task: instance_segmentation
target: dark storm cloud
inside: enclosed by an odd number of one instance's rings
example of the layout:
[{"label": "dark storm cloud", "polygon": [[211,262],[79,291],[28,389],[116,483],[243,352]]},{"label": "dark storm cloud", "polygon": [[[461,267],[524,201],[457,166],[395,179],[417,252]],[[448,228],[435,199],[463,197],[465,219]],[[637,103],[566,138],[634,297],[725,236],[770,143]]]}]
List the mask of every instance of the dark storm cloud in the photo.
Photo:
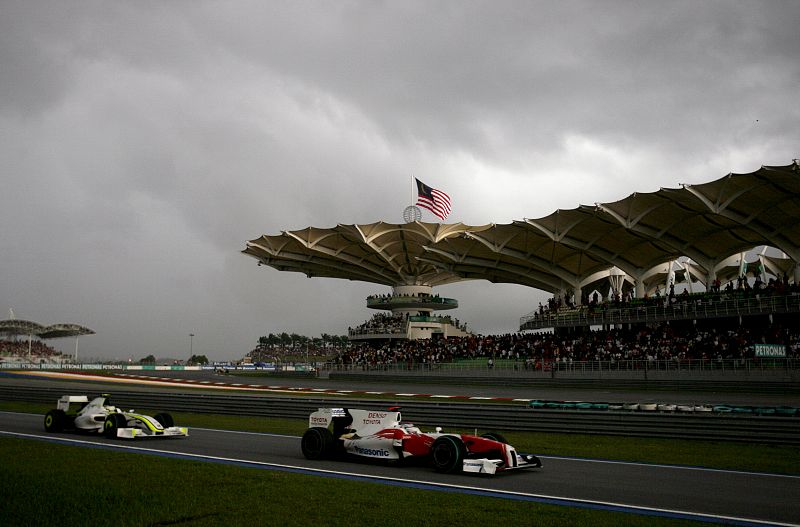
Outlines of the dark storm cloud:
[{"label": "dark storm cloud", "polygon": [[364,109],[388,131],[410,141],[421,141],[443,146],[485,148],[487,127],[495,126],[508,133],[502,138],[521,148],[536,140],[551,148],[565,132],[639,137],[643,140],[663,139],[680,118],[689,132],[724,112],[735,118],[743,97],[755,97],[754,114],[762,106],[772,107],[773,91],[781,92],[784,83],[772,84],[776,76],[796,79],[797,67],[792,58],[799,44],[791,18],[756,3],[677,2],[648,4],[644,9],[639,3],[504,3],[500,10],[496,3],[437,3],[437,16],[431,16],[430,4],[404,2],[377,9],[371,5],[337,4],[323,21],[311,24],[310,38],[296,39],[298,21],[312,13],[316,4],[294,3],[290,13],[268,13],[249,19],[250,31],[233,34],[220,25],[215,36],[228,47],[241,49],[247,61],[260,62],[312,85],[323,85],[338,97]]},{"label": "dark storm cloud", "polygon": [[[622,198],[630,192],[714,179],[730,171],[747,172],[763,164],[786,164],[798,155],[798,5],[793,2],[226,2],[5,2],[0,5],[0,150],[4,161],[0,219],[3,223],[0,298],[22,318],[83,323],[99,333],[81,342],[88,355],[113,357],[185,355],[189,333],[196,333],[195,350],[219,358],[241,357],[261,334],[287,330],[306,334],[339,333],[369,317],[363,297],[386,288],[263,269],[239,253],[248,238],[311,226],[398,220],[409,199],[412,174],[454,197],[453,220],[476,224],[548,215],[554,209]],[[514,331],[519,317],[535,307],[543,292],[476,282],[452,286],[462,301],[458,315],[479,332]]]}]

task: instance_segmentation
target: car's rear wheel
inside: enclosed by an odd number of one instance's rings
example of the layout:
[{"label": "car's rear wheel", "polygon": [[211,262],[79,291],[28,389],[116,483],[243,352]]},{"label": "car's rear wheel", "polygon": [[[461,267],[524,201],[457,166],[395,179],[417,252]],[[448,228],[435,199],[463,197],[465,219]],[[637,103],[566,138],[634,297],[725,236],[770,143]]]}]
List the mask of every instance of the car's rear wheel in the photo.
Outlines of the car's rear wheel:
[{"label": "car's rear wheel", "polygon": [[431,450],[431,456],[434,467],[436,471],[445,473],[460,472],[463,467],[463,463],[466,449],[463,442],[460,438],[453,436],[441,436],[434,441]]},{"label": "car's rear wheel", "polygon": [[108,438],[112,439],[117,437],[117,431],[121,428],[125,428],[127,424],[126,418],[121,414],[116,413],[112,413],[107,416],[104,423],[104,435]]},{"label": "car's rear wheel", "polygon": [[159,413],[154,416],[154,419],[160,423],[164,428],[169,428],[174,426],[174,421],[172,417],[169,413]]},{"label": "car's rear wheel", "polygon": [[57,432],[61,432],[64,428],[66,421],[66,416],[63,410],[54,409],[47,412],[45,416],[44,423],[45,431],[54,433]]},{"label": "car's rear wheel", "polygon": [[303,435],[301,441],[301,449],[304,456],[308,459],[312,460],[323,459],[331,456],[334,451],[334,439],[333,435],[327,428],[317,427],[311,427]]},{"label": "car's rear wheel", "polygon": [[501,443],[508,444],[508,442],[505,437],[501,434],[494,432],[490,432],[481,435],[482,438],[493,440]]},{"label": "car's rear wheel", "polygon": [[403,446],[396,446],[398,447],[394,447],[398,455],[398,459],[396,460],[395,465],[401,467],[406,465],[406,462],[404,454],[404,450]]}]

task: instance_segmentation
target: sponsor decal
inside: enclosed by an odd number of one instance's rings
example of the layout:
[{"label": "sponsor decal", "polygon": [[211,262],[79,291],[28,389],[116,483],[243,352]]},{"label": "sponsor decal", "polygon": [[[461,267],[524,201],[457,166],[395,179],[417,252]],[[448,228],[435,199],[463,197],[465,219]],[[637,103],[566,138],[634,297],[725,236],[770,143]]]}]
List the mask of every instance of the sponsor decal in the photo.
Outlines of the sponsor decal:
[{"label": "sponsor decal", "polygon": [[364,425],[377,424],[381,424],[382,420],[387,417],[388,414],[383,412],[368,412],[367,417],[362,420]]},{"label": "sponsor decal", "polygon": [[390,455],[389,451],[384,449],[379,449],[363,448],[355,445],[354,450],[356,454],[367,456],[378,457],[389,457]]},{"label": "sponsor decal", "polygon": [[755,356],[758,357],[781,358],[786,358],[786,348],[784,345],[772,344],[754,344]]},{"label": "sponsor decal", "polygon": [[321,417],[311,417],[311,422],[314,424],[327,424],[327,418]]}]

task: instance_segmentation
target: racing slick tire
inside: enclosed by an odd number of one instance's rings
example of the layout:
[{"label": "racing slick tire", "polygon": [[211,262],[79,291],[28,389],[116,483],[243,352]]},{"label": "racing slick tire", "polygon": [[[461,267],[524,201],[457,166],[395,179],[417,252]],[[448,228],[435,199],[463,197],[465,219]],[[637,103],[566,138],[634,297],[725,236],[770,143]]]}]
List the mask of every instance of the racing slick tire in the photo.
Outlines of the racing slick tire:
[{"label": "racing slick tire", "polygon": [[532,454],[521,454],[529,464],[530,464],[537,468],[541,468],[542,467],[542,463],[540,459],[536,456]]},{"label": "racing slick tire", "polygon": [[326,428],[318,427],[310,427],[303,435],[301,441],[301,449],[304,456],[310,460],[315,460],[329,458],[334,454],[335,444],[335,440],[332,433]]},{"label": "racing slick tire", "polygon": [[508,442],[505,437],[501,434],[493,432],[489,432],[481,435],[482,438],[493,440],[501,443],[508,444]]},{"label": "racing slick tire", "polygon": [[164,428],[169,428],[174,426],[174,421],[172,417],[169,413],[159,413],[154,416],[154,419],[160,423]]},{"label": "racing slick tire", "polygon": [[47,412],[45,416],[44,423],[45,431],[52,433],[64,431],[66,420],[66,415],[63,410],[55,409]]},{"label": "racing slick tire", "polygon": [[397,460],[394,462],[396,467],[403,467],[407,464],[406,460],[404,456],[404,448],[401,446],[397,447],[394,447],[395,451],[397,452],[398,456]]},{"label": "racing slick tire", "polygon": [[126,419],[122,414],[112,413],[107,416],[104,423],[103,432],[106,437],[112,439],[116,438],[118,429],[123,428],[127,425]]},{"label": "racing slick tire", "polygon": [[460,472],[463,467],[463,463],[466,451],[465,445],[460,438],[452,436],[441,436],[435,440],[431,448],[431,457],[434,468],[438,472],[449,473]]}]

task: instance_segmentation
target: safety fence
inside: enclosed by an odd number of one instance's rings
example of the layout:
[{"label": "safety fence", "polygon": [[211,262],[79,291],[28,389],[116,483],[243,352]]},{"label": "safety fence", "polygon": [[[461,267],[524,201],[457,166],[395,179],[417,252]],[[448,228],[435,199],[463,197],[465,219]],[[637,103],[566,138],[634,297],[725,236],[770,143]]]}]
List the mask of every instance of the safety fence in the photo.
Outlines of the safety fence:
[{"label": "safety fence", "polygon": [[632,323],[652,323],[676,320],[692,320],[757,315],[764,315],[800,312],[800,295],[796,294],[771,296],[765,295],[742,296],[736,295],[726,296],[719,294],[710,296],[698,295],[685,299],[678,298],[674,304],[653,304],[605,305],[592,310],[587,306],[526,315],[520,319],[520,331],[559,327],[582,327]]},{"label": "safety fence", "polygon": [[464,373],[489,376],[498,375],[528,376],[532,377],[579,376],[583,374],[613,374],[618,372],[624,375],[646,378],[648,373],[656,374],[660,373],[680,375],[692,372],[707,375],[722,375],[734,373],[764,376],[800,375],[800,358],[715,359],[655,360],[573,361],[493,359],[490,364],[488,357],[478,359],[447,362],[420,362],[416,361],[402,362],[347,364],[323,363],[315,365],[321,372],[367,372],[376,374],[413,372],[422,375],[442,375]]}]

